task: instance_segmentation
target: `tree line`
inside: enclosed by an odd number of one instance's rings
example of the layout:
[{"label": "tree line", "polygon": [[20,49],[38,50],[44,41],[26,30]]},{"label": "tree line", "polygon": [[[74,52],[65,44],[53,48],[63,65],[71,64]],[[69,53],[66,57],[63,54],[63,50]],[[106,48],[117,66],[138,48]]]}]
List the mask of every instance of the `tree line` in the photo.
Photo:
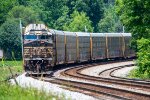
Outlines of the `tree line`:
[{"label": "tree line", "polygon": [[[115,0],[4,0],[1,2],[0,9],[1,13],[0,14],[0,25],[1,25],[6,21],[9,19],[13,20],[14,19],[21,19],[23,23],[23,27],[31,23],[43,23],[47,25],[48,27],[60,30],[71,31],[84,31],[85,26],[86,26],[89,32],[115,32],[120,30],[115,30],[110,28],[113,27],[114,29],[118,25],[113,25],[116,24],[116,23],[120,25],[120,23],[117,23],[119,19],[115,13],[115,10],[111,10],[109,9],[114,9],[114,4]],[[109,22],[108,19],[112,19],[113,20],[111,26],[109,26]],[[101,26],[101,21],[103,19],[103,23]],[[75,25],[79,23],[78,27]],[[105,17],[109,16],[109,18]]]}]

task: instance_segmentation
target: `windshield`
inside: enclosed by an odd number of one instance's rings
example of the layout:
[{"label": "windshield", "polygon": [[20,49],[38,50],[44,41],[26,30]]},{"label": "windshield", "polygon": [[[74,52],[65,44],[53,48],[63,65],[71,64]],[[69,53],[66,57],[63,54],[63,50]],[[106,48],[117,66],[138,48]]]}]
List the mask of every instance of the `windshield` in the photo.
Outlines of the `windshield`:
[{"label": "windshield", "polygon": [[49,35],[24,35],[24,39],[28,40],[26,39],[30,40],[41,39],[51,39],[51,36]]},{"label": "windshield", "polygon": [[37,36],[35,35],[26,35],[25,34],[24,39],[37,39]]},{"label": "windshield", "polygon": [[50,39],[52,37],[49,35],[39,35],[38,38],[41,39]]}]

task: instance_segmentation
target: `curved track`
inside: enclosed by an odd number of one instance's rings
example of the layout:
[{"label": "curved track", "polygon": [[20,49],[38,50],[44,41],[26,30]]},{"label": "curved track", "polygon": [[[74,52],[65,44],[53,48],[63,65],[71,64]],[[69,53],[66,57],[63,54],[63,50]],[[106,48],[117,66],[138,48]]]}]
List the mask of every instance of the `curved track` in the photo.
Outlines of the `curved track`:
[{"label": "curved track", "polygon": [[[134,83],[134,81],[141,82],[145,83],[146,82],[150,83],[150,81],[148,80],[136,79],[134,79],[122,77],[117,76],[113,74],[115,71],[122,69],[122,67],[119,67],[111,71],[109,75],[113,78],[122,79],[129,81],[133,81]],[[129,67],[130,67],[130,66],[129,65]],[[150,84],[149,83],[149,85],[150,85]]]},{"label": "curved track", "polygon": [[[77,79],[78,81],[72,81],[72,80],[56,78],[55,77],[50,79],[51,78],[43,77],[45,78],[41,78],[45,81],[57,84],[60,84],[69,87],[70,90],[72,90],[84,93],[98,98],[99,99],[128,99],[149,100],[150,96],[150,82],[148,81],[142,81],[131,79],[133,80],[124,79],[117,77],[113,76],[112,73],[116,70],[126,67],[134,66],[132,65],[134,64],[129,65],[121,66],[116,67],[105,70],[100,73],[100,77],[91,76],[87,75],[81,73],[81,71],[87,68],[99,65],[99,63],[92,63],[94,64],[89,64],[81,65],[71,68],[68,69],[60,73],[64,76],[67,77]],[[145,91],[148,93],[144,93],[135,91],[131,91],[127,89],[125,89],[101,85],[100,85],[101,83],[110,85],[115,85],[119,87],[129,88],[133,88],[139,90]],[[109,78],[101,77],[101,74],[108,73],[107,71],[109,71]],[[83,81],[80,81],[78,80],[82,80]]]},{"label": "curved track", "polygon": [[[61,73],[63,75],[67,77],[67,76],[80,79],[85,80],[94,81],[92,82],[102,83],[100,82],[111,84],[115,84],[123,86],[128,86],[129,88],[133,87],[131,88],[135,88],[143,90],[150,92],[150,82],[144,82],[146,81],[141,82],[140,80],[140,82],[136,80],[134,80],[122,79],[123,78],[119,79],[121,78],[117,79],[108,78],[100,77],[93,76],[82,74],[81,71],[84,70],[86,68],[87,68],[87,66],[85,67],[74,68],[68,69],[66,70]],[[113,68],[108,69],[100,73],[101,74],[105,72],[106,71],[108,71],[112,69],[114,70],[116,68],[120,68],[120,67],[124,68],[125,67],[129,67],[133,65],[128,66],[130,65],[125,65],[127,66],[121,66]],[[88,65],[88,69],[90,66],[91,65]]]}]

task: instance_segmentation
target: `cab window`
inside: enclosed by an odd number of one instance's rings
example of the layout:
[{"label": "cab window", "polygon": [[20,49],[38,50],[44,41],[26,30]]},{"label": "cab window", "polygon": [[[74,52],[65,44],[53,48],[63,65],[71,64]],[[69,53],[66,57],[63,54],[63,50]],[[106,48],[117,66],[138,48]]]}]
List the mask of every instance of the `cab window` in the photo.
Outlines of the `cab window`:
[{"label": "cab window", "polygon": [[39,39],[50,39],[52,37],[49,35],[39,35]]},{"label": "cab window", "polygon": [[25,34],[24,39],[27,39],[32,40],[37,39],[37,36],[35,35],[26,35]]}]

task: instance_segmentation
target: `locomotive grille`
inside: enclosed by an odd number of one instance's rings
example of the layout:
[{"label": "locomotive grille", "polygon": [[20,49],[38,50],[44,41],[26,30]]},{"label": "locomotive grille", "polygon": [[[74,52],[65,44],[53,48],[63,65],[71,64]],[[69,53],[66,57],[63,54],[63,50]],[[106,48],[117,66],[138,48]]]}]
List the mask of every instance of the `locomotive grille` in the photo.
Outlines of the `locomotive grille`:
[{"label": "locomotive grille", "polygon": [[25,47],[24,50],[24,57],[27,58],[51,58],[53,54],[52,49],[53,48],[47,47]]}]

